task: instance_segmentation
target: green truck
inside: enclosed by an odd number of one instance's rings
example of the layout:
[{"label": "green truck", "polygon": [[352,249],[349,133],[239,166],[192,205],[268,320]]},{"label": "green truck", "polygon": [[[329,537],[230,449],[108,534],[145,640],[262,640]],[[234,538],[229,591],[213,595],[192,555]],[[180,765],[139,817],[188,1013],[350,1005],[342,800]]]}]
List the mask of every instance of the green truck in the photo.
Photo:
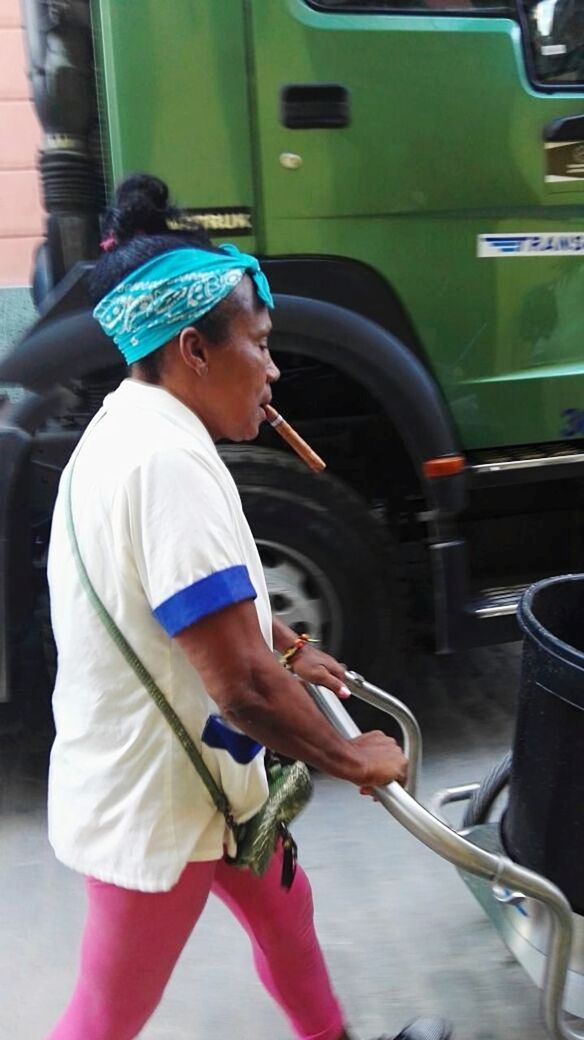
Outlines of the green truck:
[{"label": "green truck", "polygon": [[0,410],[0,701],[17,703],[42,670],[46,601],[44,566],[52,505],[61,468],[103,397],[124,375],[119,358],[90,315],[86,281],[99,250],[99,216],[115,183],[129,171],[151,171],[168,182],[185,224],[202,223],[218,241],[231,241],[261,257],[277,298],[272,348],[283,375],[276,389],[277,406],[329,463],[322,476],[307,472],[267,427],[253,446],[224,446],[262,555],[274,609],[297,629],[309,629],[354,668],[378,674],[403,630],[430,635],[439,653],[516,637],[514,613],[522,589],[541,576],[583,569],[584,412],[584,12],[578,0],[91,0],[24,0],[31,83],[45,138],[39,161],[47,218],[46,239],[36,258],[33,291],[40,317],[0,365],[0,380],[12,387]]}]

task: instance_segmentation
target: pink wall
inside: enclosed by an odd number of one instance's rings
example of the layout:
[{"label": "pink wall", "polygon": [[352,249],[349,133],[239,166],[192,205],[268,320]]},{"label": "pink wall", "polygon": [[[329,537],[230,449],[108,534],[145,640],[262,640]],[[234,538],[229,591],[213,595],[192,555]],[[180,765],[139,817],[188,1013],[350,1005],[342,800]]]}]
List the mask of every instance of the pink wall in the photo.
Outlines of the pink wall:
[{"label": "pink wall", "polygon": [[30,90],[26,72],[26,66],[19,0],[0,0],[0,286],[20,286],[29,284],[32,253],[42,233],[43,218],[36,165],[36,153],[40,143],[41,133],[29,98]]}]

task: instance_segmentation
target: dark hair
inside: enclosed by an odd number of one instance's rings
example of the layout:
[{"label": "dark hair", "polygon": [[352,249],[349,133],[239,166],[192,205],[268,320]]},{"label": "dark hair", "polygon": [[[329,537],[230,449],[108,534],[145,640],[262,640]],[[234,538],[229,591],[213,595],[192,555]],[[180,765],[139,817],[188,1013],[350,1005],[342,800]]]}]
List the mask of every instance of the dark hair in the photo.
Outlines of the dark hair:
[{"label": "dark hair", "polygon": [[[129,175],[118,186],[113,203],[104,215],[102,222],[102,239],[106,248],[93,270],[89,284],[89,292],[94,304],[100,300],[133,271],[156,256],[178,248],[198,248],[214,252],[218,251],[203,228],[187,220],[182,211],[169,204],[169,191],[167,185],[157,177],[139,173]],[[228,297],[197,322],[197,328],[210,342],[217,343],[225,338],[234,309],[233,303]],[[147,382],[159,383],[162,367],[163,346],[137,363]]]}]

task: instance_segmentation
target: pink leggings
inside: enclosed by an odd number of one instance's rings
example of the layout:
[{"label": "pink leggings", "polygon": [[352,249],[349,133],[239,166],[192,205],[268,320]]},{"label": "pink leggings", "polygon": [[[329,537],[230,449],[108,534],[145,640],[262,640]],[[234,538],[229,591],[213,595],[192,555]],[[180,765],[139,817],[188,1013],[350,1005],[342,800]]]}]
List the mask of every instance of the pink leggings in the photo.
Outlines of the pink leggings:
[{"label": "pink leggings", "polygon": [[296,1035],[303,1040],[338,1040],[344,1030],[343,1014],[333,992],[314,928],[312,896],[307,877],[299,866],[290,892],[280,887],[281,855],[278,851],[263,879],[219,861],[188,863],[178,882],[170,892],[148,893],[125,889],[90,878],[86,880],[89,906],[82,946],[79,978],[69,1006],[47,1040],[133,1040],[156,1009],[179,956],[203,910],[210,891],[219,897],[243,926],[250,938],[256,968],[262,983],[287,1016]]}]

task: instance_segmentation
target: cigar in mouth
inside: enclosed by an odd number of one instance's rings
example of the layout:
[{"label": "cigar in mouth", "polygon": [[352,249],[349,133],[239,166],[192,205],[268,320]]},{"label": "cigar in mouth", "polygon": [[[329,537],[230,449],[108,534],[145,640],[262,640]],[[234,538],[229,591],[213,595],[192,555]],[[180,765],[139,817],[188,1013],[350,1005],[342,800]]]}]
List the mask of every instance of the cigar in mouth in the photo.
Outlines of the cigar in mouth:
[{"label": "cigar in mouth", "polygon": [[326,468],[326,464],[286,420],[270,405],[266,404],[263,408],[269,423],[307,465],[313,472],[320,472]]}]

